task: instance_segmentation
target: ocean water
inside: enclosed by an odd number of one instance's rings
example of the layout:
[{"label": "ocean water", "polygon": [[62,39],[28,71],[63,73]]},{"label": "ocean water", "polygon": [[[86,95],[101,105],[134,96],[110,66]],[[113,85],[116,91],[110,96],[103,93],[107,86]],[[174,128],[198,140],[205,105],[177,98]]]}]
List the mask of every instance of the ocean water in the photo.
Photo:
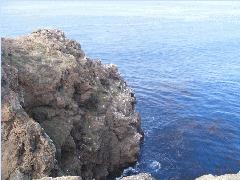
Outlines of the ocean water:
[{"label": "ocean water", "polygon": [[139,160],[136,165],[125,170],[123,174],[134,174],[140,172],[150,172],[157,180],[190,180],[201,175],[210,173],[218,175],[226,173],[237,173],[240,169],[240,2],[234,1],[124,1],[43,1],[36,0],[19,1],[0,1],[0,36],[15,36],[25,34],[42,27],[57,28],[65,31],[67,36],[80,42],[84,50],[89,57],[101,59],[105,63],[113,63],[118,65],[120,71],[131,87],[135,89],[137,100],[137,109],[142,115],[142,127],[145,133],[145,138],[143,143]]}]

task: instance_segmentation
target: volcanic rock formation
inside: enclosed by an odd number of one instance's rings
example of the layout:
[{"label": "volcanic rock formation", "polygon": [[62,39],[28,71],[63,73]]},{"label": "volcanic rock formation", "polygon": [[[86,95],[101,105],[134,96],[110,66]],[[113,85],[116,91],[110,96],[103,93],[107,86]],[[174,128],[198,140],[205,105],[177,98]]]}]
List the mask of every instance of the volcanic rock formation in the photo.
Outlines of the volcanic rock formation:
[{"label": "volcanic rock formation", "polygon": [[114,174],[137,160],[142,136],[140,125],[140,118],[135,109],[135,99],[134,94],[120,75],[115,65],[104,65],[99,61],[95,61],[87,58],[81,48],[80,44],[75,41],[67,39],[62,31],[56,30],[42,29],[25,36],[14,39],[2,38],[2,164],[2,179],[30,179],[50,176],[54,177],[66,175],[80,176],[84,179],[104,179],[110,174]]}]

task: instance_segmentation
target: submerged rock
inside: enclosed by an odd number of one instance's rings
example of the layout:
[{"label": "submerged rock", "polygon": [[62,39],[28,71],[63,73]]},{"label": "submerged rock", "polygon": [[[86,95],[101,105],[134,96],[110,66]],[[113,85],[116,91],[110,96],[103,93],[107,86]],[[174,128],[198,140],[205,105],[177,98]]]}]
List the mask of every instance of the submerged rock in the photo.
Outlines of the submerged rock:
[{"label": "submerged rock", "polygon": [[48,176],[54,177],[63,175],[80,176],[84,179],[97,179],[104,178],[111,174],[115,174],[130,164],[136,162],[139,151],[142,135],[140,127],[140,116],[135,110],[135,99],[134,94],[119,74],[115,65],[104,65],[99,61],[94,61],[86,57],[79,43],[66,38],[63,32],[56,30],[42,29],[25,36],[14,39],[2,38],[2,118],[2,179],[40,178]]}]

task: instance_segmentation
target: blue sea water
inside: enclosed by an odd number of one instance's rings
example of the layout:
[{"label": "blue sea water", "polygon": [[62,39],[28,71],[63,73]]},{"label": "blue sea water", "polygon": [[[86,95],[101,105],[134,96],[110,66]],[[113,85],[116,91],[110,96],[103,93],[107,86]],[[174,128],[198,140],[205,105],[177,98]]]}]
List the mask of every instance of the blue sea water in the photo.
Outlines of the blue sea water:
[{"label": "blue sea water", "polygon": [[158,180],[190,180],[201,175],[210,173],[214,174],[237,173],[240,169],[240,2],[234,1],[90,1],[42,1],[36,0],[16,1],[1,1],[0,14],[1,36],[15,36],[29,33],[33,30],[43,27],[57,28],[66,32],[67,36],[80,42],[87,55],[94,58],[101,58],[104,63],[113,63],[118,65],[120,71],[131,87],[135,89],[137,100],[137,110],[142,114],[142,127],[145,133],[145,137],[138,163],[134,166],[125,170],[124,174],[132,174],[140,172],[149,172]]}]

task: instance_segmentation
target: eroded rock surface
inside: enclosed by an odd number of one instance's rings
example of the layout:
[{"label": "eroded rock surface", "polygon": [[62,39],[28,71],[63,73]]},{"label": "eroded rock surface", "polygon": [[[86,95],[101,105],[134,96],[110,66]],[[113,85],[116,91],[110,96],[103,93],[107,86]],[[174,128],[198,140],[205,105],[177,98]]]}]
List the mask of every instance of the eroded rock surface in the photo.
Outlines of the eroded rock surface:
[{"label": "eroded rock surface", "polygon": [[127,176],[120,179],[122,180],[155,180],[150,174],[146,173],[140,173],[140,174],[129,176]]},{"label": "eroded rock surface", "polygon": [[25,36],[14,39],[2,38],[2,74],[3,78],[2,95],[2,165],[3,179],[13,179],[18,176],[33,178],[41,178],[47,176],[77,175],[85,179],[97,179],[104,178],[111,173],[115,173],[123,168],[136,161],[142,136],[140,125],[140,118],[134,107],[135,103],[134,93],[127,86],[114,65],[104,65],[99,61],[94,61],[86,57],[79,43],[66,38],[63,32],[55,30],[42,29]]},{"label": "eroded rock surface", "polygon": [[[1,110],[2,114],[1,141],[2,145],[1,148],[2,152],[2,156],[1,173],[2,179],[16,179],[14,180],[23,179],[30,179],[49,175],[51,171],[54,167],[55,159],[55,154],[56,150],[54,145],[51,140],[46,134],[39,124],[32,119],[24,110],[20,104],[19,96],[10,87],[14,88],[19,86],[16,80],[17,76],[16,69],[12,69],[12,73],[11,78],[8,78],[6,72],[2,70],[1,88],[2,96],[2,103]],[[11,67],[5,66],[5,70],[9,71]]]},{"label": "eroded rock surface", "polygon": [[79,176],[61,176],[63,177],[58,177],[54,178],[50,177],[45,177],[37,180],[81,180],[83,179]]},{"label": "eroded rock surface", "polygon": [[215,176],[211,175],[212,174],[202,176],[198,178],[195,179],[198,180],[240,180],[240,173],[236,174],[227,174],[219,176]]},{"label": "eroded rock surface", "polygon": [[[150,174],[146,173],[138,173],[140,174],[129,176],[128,176],[120,178],[120,180],[155,180]],[[63,176],[61,177],[54,178],[50,177],[46,177],[39,179],[36,180],[81,180],[83,179],[79,176]]]}]

